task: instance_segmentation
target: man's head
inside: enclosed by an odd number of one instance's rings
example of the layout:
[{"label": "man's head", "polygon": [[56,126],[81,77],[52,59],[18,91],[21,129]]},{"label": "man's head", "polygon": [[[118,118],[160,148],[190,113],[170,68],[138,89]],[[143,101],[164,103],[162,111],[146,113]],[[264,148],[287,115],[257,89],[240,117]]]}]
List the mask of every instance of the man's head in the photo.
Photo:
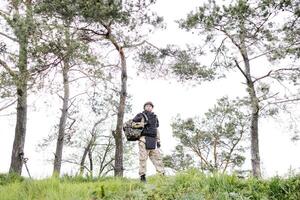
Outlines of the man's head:
[{"label": "man's head", "polygon": [[152,112],[154,106],[152,102],[150,101],[146,102],[144,105],[144,109],[145,111]]}]

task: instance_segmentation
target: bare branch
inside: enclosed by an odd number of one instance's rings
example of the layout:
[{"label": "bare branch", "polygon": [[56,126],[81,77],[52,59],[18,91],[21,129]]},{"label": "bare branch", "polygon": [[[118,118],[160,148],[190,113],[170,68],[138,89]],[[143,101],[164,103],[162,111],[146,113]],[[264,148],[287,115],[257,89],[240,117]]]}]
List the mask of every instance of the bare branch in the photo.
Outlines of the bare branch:
[{"label": "bare branch", "polygon": [[56,93],[61,100],[64,100],[63,96],[61,96],[58,92]]},{"label": "bare branch", "polygon": [[293,44],[292,44],[286,47],[276,47],[272,49],[261,54],[259,54],[251,58],[249,58],[249,61],[253,60],[260,57],[264,56],[276,50],[281,49],[287,49],[291,47],[296,46],[297,48],[300,47],[296,45],[300,45],[300,42],[298,42]]},{"label": "bare branch", "polygon": [[16,115],[16,112],[11,112],[13,113],[9,113],[0,115],[0,117],[4,117]]},{"label": "bare branch", "polygon": [[[63,161],[62,159],[62,163],[68,163],[78,165],[80,165],[80,163],[78,163],[75,161],[68,160],[64,159]],[[84,164],[84,168],[88,171],[90,172],[90,169],[86,166]]]},{"label": "bare branch", "polygon": [[253,81],[253,83],[255,82],[271,76],[273,72],[274,73],[282,71],[299,71],[300,73],[300,67],[296,68],[282,68],[275,70],[271,70],[265,75],[261,77],[257,78]]},{"label": "bare branch", "polygon": [[[259,99],[260,102],[263,101],[273,98],[279,94],[279,92],[276,93],[270,96],[265,98],[266,99],[260,100]],[[262,97],[264,96],[262,96],[257,98],[260,99]]]},{"label": "bare branch", "polygon": [[269,103],[270,104],[275,104],[288,103],[288,102],[292,103],[298,101],[300,101],[300,96],[299,98],[291,99],[289,99],[281,100]]},{"label": "bare branch", "polygon": [[7,71],[10,75],[14,77],[15,75],[16,77],[16,73],[11,69],[13,68],[10,68],[6,62],[0,59],[0,65],[2,65]]},{"label": "bare branch", "polygon": [[235,63],[237,67],[246,79],[246,80],[250,82],[251,80],[248,79],[248,77],[242,69],[236,59],[234,59]]},{"label": "bare branch", "polygon": [[265,78],[269,77],[273,71],[271,69],[267,74],[261,77],[255,79],[253,82],[254,83]]},{"label": "bare branch", "polygon": [[296,68],[282,68],[275,70],[275,72],[284,71],[299,71],[300,73],[300,67]]},{"label": "bare branch", "polygon": [[144,41],[140,42],[140,43],[128,45],[124,45],[123,48],[131,48],[140,46],[146,43],[145,39]]},{"label": "bare branch", "polygon": [[82,28],[84,27],[80,28],[77,28],[80,30],[93,33],[95,35],[101,36],[105,36],[108,34],[103,32],[104,31],[98,32],[92,29],[86,28]]},{"label": "bare branch", "polygon": [[84,92],[80,93],[70,98],[70,100],[77,98],[79,96],[86,94],[88,92]]},{"label": "bare branch", "polygon": [[211,64],[211,68],[215,62],[216,61],[218,56],[221,51],[221,47],[222,47],[224,43],[227,38],[226,36],[222,41],[218,48],[217,47],[217,51],[214,59],[212,63]]},{"label": "bare branch", "polygon": [[32,68],[30,71],[30,73],[34,74],[36,73],[40,73],[48,69],[52,66],[56,66],[60,64],[63,60],[65,57],[65,56],[61,58],[58,57],[52,62],[51,63],[39,66],[40,67]]},{"label": "bare branch", "polygon": [[6,12],[2,10],[0,10],[0,16],[4,18],[8,23],[12,20],[9,19],[9,13]]},{"label": "bare branch", "polygon": [[0,112],[15,104],[17,100],[15,100],[7,104],[0,108]]},{"label": "bare branch", "polygon": [[146,43],[159,51],[161,51],[161,49],[153,44],[147,41],[144,42]]},{"label": "bare branch", "polygon": [[[94,78],[92,74],[89,74],[83,70],[77,69],[70,69],[70,71],[80,72],[80,73],[84,75],[85,76],[79,77],[82,78],[87,78],[93,82],[96,82],[91,78]],[[79,79],[74,78],[76,79],[74,79],[69,82],[73,82]]]},{"label": "bare branch", "polygon": [[80,76],[82,77],[78,77],[73,79],[68,82],[70,83],[75,82],[81,79],[85,79],[90,77],[84,76]]},{"label": "bare branch", "polygon": [[70,126],[66,129],[71,130],[72,127],[75,123],[76,121],[77,120],[70,117],[67,117],[72,120],[73,120],[70,125]]},{"label": "bare branch", "polygon": [[18,43],[19,42],[18,39],[12,37],[2,32],[0,32],[0,35],[5,36],[3,37],[7,37],[6,38]]}]

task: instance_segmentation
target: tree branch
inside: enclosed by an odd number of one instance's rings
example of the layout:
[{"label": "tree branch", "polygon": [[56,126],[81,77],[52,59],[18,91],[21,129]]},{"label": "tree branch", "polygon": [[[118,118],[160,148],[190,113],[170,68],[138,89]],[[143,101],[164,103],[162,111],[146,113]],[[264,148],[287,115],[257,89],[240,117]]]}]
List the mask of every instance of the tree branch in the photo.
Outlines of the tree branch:
[{"label": "tree branch", "polygon": [[272,52],[278,49],[288,49],[289,48],[300,44],[300,42],[299,42],[292,44],[286,47],[276,47],[272,49],[261,54],[255,56],[251,58],[249,58],[249,62],[250,61],[263,56]]},{"label": "tree branch", "polygon": [[0,108],[0,112],[15,104],[17,100],[15,100],[7,104]]},{"label": "tree branch", "polygon": [[145,39],[144,41],[140,42],[140,43],[128,45],[124,45],[123,48],[131,48],[140,46],[146,43]]},{"label": "tree branch", "polygon": [[28,71],[33,74],[38,73],[40,73],[48,69],[52,66],[56,66],[58,65],[62,62],[65,57],[61,58],[58,57],[51,63],[43,65],[33,68],[30,70]]},{"label": "tree branch", "polygon": [[222,41],[218,48],[217,49],[215,57],[212,63],[211,64],[211,68],[215,62],[216,61],[218,56],[221,51],[221,47],[222,47],[224,43],[227,38],[226,36]]},{"label": "tree branch", "polygon": [[7,37],[6,38],[18,43],[19,42],[18,39],[12,37],[2,32],[0,32],[0,35],[5,36],[3,37]]},{"label": "tree branch", "polygon": [[[80,165],[80,163],[78,163],[75,161],[68,160],[64,159],[63,161],[62,159],[62,163],[68,163],[78,165]],[[86,166],[84,165],[83,167],[89,172],[90,172],[90,169]]]},{"label": "tree branch", "polygon": [[103,32],[98,32],[92,29],[86,28],[77,28],[80,30],[93,33],[94,35],[105,36],[108,34]]},{"label": "tree branch", "polygon": [[261,77],[255,79],[253,82],[254,83],[265,78],[270,76],[273,71],[271,69],[267,74]]},{"label": "tree branch", "polygon": [[16,73],[10,68],[6,62],[0,59],[0,65],[2,65],[7,71],[11,76],[15,77],[16,75]]},{"label": "tree branch", "polygon": [[234,59],[235,63],[237,67],[246,79],[249,83],[251,80],[250,81],[246,74],[242,69],[236,59]]},{"label": "tree branch", "polygon": [[240,132],[240,136],[238,138],[234,144],[233,142],[233,145],[231,149],[230,150],[228,157],[225,162],[226,162],[225,166],[223,170],[223,172],[224,174],[227,169],[228,165],[229,165],[232,154],[235,149],[237,145],[241,140],[243,136],[244,131],[242,129]]},{"label": "tree branch", "polygon": [[300,73],[300,67],[296,68],[282,68],[275,70],[271,70],[265,75],[261,77],[257,78],[253,81],[253,83],[255,82],[271,76],[272,73],[275,73],[281,71],[299,71]]},{"label": "tree branch", "polygon": [[300,96],[299,98],[291,99],[287,99],[274,102],[268,103],[271,104],[278,104],[290,102],[300,101]]},{"label": "tree branch", "polygon": [[0,10],[0,16],[2,16],[9,24],[11,20],[9,18],[9,13],[6,12],[2,10]]},{"label": "tree branch", "polygon": [[237,43],[232,36],[232,35],[229,34],[225,29],[219,28],[215,28],[215,29],[224,33],[232,42],[240,51],[240,52],[244,52],[243,51],[241,48],[240,44]]},{"label": "tree branch", "polygon": [[[260,98],[259,96],[258,98],[260,102],[273,98],[279,94],[279,92],[276,93],[270,96],[265,98],[265,99],[260,100],[261,97],[265,97],[264,96],[263,94]],[[261,110],[263,109],[262,107]]]}]

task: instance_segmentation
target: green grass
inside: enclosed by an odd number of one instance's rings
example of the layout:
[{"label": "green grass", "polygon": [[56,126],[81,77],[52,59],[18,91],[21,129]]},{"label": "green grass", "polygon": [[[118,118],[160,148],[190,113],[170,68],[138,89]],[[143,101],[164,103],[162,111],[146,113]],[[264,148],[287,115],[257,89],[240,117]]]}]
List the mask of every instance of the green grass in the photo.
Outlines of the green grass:
[{"label": "green grass", "polygon": [[300,200],[300,176],[284,179],[277,177],[267,180],[260,180],[252,178],[244,179],[240,179],[234,175],[232,176],[216,174],[212,175],[206,175],[196,170],[189,170],[170,177],[152,176],[148,178],[147,184],[140,183],[138,180],[121,178],[115,178],[111,177],[100,179],[96,179],[77,177],[72,177],[52,178],[41,180],[32,180],[26,179],[13,175],[0,175],[0,200],[88,200],[113,199],[117,200],[121,199],[132,200],[130,199],[151,200],[172,200],[176,199],[185,200],[252,200]]}]

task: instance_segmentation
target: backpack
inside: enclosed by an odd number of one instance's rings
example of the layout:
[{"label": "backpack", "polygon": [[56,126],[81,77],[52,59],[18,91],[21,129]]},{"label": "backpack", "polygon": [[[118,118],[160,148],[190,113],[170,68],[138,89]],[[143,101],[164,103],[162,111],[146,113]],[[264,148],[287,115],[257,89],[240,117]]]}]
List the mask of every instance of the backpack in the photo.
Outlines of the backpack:
[{"label": "backpack", "polygon": [[143,113],[140,113],[144,116],[143,117],[141,121],[142,122],[133,122],[133,120],[131,119],[124,123],[123,128],[124,133],[126,137],[127,141],[138,141],[141,136],[141,134],[144,128],[148,121],[148,117]]}]

